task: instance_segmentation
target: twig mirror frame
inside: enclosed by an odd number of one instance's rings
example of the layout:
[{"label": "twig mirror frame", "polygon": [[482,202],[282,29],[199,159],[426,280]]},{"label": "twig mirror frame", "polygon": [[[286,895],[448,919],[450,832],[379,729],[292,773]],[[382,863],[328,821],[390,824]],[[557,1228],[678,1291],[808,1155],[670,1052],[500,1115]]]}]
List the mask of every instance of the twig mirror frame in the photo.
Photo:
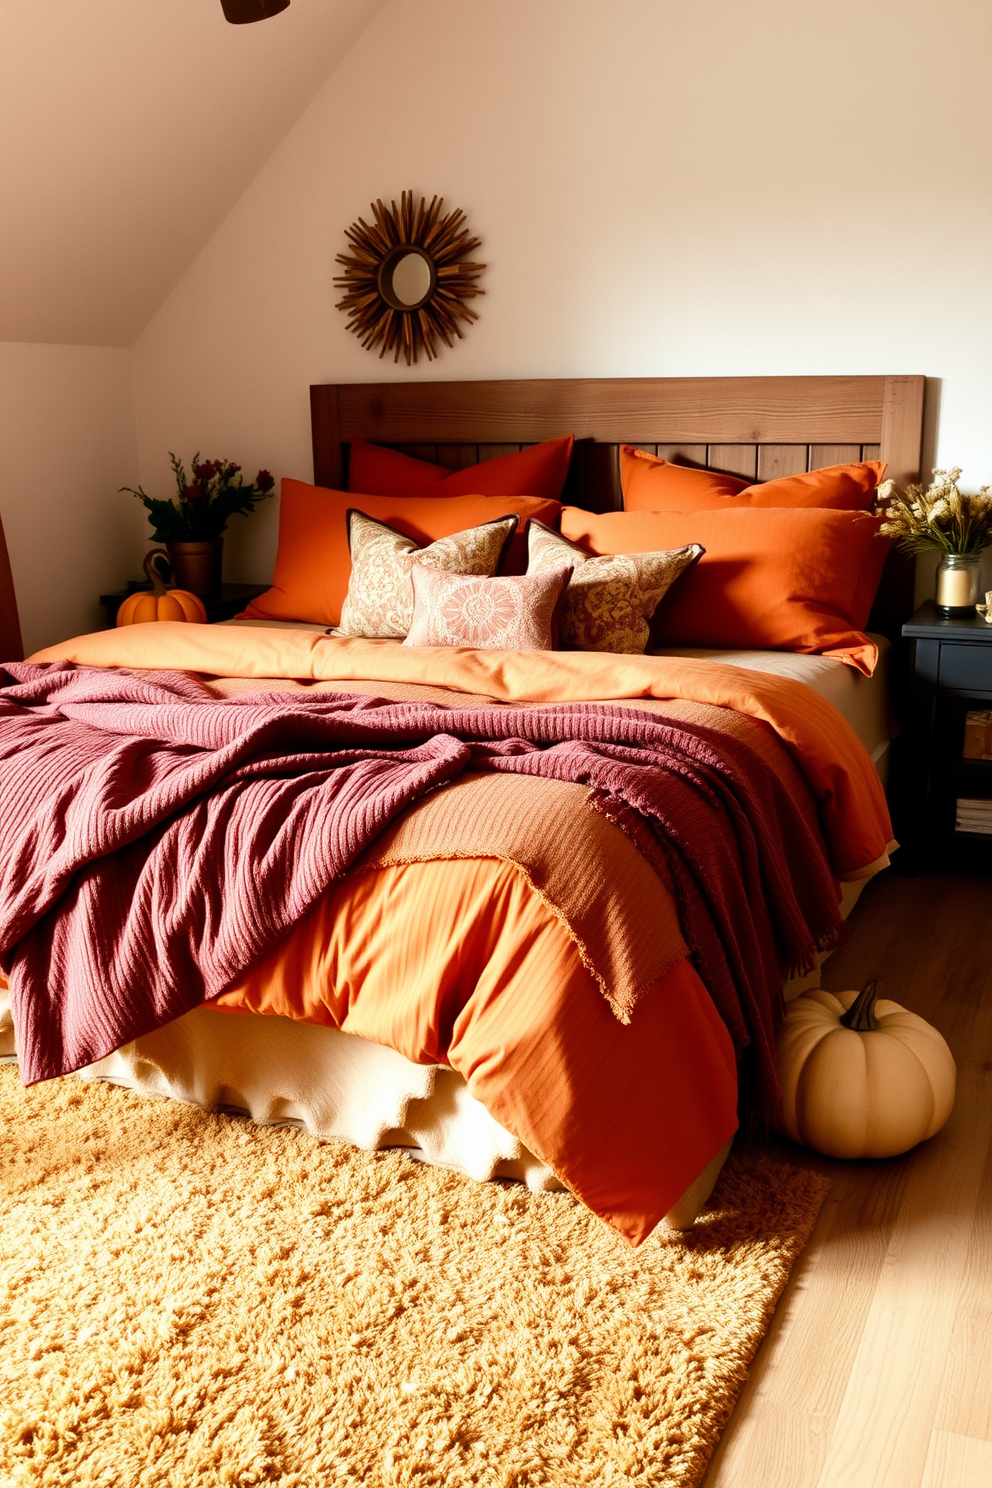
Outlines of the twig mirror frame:
[{"label": "twig mirror frame", "polygon": [[[430,362],[439,355],[439,341],[453,349],[454,338],[463,339],[463,326],[479,318],[465,301],[485,293],[477,281],[487,265],[466,259],[482,242],[467,230],[465,213],[457,208],[442,216],[443,198],[433,197],[429,205],[422,196],[415,205],[414,192],[403,191],[399,208],[394,200],[387,209],[379,199],[370,205],[375,221],[370,225],[360,218],[344,231],[353,251],[335,256],[345,271],[333,280],[345,293],[336,306],[348,316],[347,329],[357,335],[366,349],[379,348],[380,359],[392,350],[395,364],[402,354],[408,366],[416,362],[422,349]],[[412,254],[424,260],[429,270],[429,284],[422,296],[414,302],[403,300],[395,290],[394,275],[398,266]]]}]

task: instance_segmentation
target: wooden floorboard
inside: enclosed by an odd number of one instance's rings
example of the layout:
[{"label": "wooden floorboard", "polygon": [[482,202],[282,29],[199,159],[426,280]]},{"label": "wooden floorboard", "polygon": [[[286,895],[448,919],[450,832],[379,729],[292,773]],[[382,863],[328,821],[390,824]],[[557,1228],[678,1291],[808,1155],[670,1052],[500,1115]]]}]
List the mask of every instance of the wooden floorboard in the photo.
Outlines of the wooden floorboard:
[{"label": "wooden floorboard", "polygon": [[934,1432],[921,1488],[987,1488],[992,1482],[992,1442],[944,1432]]},{"label": "wooden floorboard", "polygon": [[[992,1441],[992,1152],[990,1148],[974,1223],[963,1285],[959,1299],[935,1424],[939,1431]],[[992,1473],[987,1481],[992,1484]]]},{"label": "wooden floorboard", "polygon": [[956,1109],[943,1132],[915,1152],[888,1162],[840,1163],[815,1157],[779,1138],[762,1145],[781,1157],[810,1164],[830,1177],[832,1188],[810,1242],[796,1268],[705,1480],[705,1488],[962,1488],[992,1483],[992,880],[937,875],[903,879],[890,871],[868,886],[851,919],[849,943],[824,966],[822,984],[833,990],[858,987],[875,975],[883,992],[932,1021],[948,1038],[959,1067]]}]

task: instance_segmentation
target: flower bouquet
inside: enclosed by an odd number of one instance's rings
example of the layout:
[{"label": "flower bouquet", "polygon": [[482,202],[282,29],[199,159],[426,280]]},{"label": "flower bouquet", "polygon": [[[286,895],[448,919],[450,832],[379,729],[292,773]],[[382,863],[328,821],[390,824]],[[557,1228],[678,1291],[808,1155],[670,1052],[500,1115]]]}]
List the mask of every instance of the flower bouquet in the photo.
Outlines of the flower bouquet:
[{"label": "flower bouquet", "polygon": [[880,533],[897,541],[902,547],[917,553],[936,551],[942,555],[937,572],[936,604],[941,615],[963,618],[975,614],[979,594],[981,552],[992,544],[992,486],[982,486],[977,494],[966,494],[957,489],[962,470],[957,467],[948,470],[934,469],[929,487],[914,483],[901,490],[890,480],[879,486],[875,508],[886,518]]},{"label": "flower bouquet", "polygon": [[228,460],[201,460],[198,451],[192,462],[192,480],[188,479],[184,464],[170,451],[170,459],[178,494],[169,500],[150,497],[142,488],[120,487],[141,500],[149,514],[155,542],[165,543],[175,579],[181,587],[200,595],[213,593],[220,588],[223,534],[231,515],[251,513],[259,502],[271,495],[275,482],[268,470],[260,470],[251,485],[242,480],[240,465]]},{"label": "flower bouquet", "polygon": [[150,496],[141,488],[121,487],[121,491],[135,495],[145,506],[151,520],[154,541],[164,543],[213,541],[221,537],[231,516],[235,514],[250,515],[257,503],[270,495],[275,484],[273,476],[266,470],[259,470],[252,485],[243,481],[240,464],[225,460],[201,460],[197,452],[192,461],[193,481],[188,480],[183,463],[170,451],[170,462],[177,484],[177,496],[170,499],[158,499]]}]

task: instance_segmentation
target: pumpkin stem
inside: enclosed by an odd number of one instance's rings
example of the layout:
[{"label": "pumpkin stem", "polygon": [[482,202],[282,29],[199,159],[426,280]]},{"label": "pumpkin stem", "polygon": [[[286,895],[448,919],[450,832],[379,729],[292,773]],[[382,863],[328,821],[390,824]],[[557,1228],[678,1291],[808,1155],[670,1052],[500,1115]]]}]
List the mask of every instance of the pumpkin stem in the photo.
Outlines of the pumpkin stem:
[{"label": "pumpkin stem", "polygon": [[878,1030],[882,1026],[875,1015],[875,1005],[878,993],[878,986],[876,978],[870,978],[852,1005],[841,1017],[839,1021],[843,1026],[858,1032]]},{"label": "pumpkin stem", "polygon": [[[165,595],[167,582],[171,579],[171,568],[166,550],[162,548],[157,548],[149,551],[146,555],[143,565],[144,571],[152,586],[152,593],[155,598],[160,598]],[[164,577],[162,571],[163,560],[170,579]]]}]

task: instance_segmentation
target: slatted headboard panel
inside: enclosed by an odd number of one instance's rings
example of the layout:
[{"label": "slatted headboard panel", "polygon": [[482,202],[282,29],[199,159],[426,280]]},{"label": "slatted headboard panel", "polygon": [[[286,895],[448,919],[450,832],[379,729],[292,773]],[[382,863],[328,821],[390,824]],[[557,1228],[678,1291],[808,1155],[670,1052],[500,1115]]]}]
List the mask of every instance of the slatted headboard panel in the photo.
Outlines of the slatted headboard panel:
[{"label": "slatted headboard panel", "polygon": [[[627,442],[669,458],[762,480],[851,460],[882,458],[899,484],[918,478],[922,437],[924,380],[922,376],[857,376],[657,379],[553,379],[500,381],[327,384],[310,387],[315,483],[341,489],[346,485],[349,442],[362,437],[457,469],[570,431],[577,441],[563,501],[597,511],[620,508],[618,447]],[[912,610],[912,565],[898,560],[889,562],[873,624],[893,631]]]}]

